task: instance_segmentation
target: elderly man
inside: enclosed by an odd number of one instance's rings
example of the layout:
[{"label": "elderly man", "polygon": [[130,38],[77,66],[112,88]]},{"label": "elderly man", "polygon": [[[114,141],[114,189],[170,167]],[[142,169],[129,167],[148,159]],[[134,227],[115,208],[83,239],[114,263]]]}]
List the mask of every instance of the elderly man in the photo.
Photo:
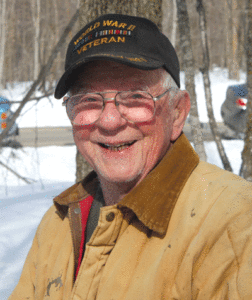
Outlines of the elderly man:
[{"label": "elderly man", "polygon": [[83,28],[70,42],[66,58],[66,70],[56,87],[55,98],[64,98],[63,103],[73,127],[73,134],[78,150],[94,169],[83,181],[76,184],[54,199],[54,204],[44,216],[36,234],[19,282],[10,299],[120,300],[189,299],[252,299],[252,185],[241,178],[207,163],[201,162],[183,133],[183,126],[190,109],[189,93],[180,90],[179,66],[176,54],[170,42],[151,21],[143,18],[114,14],[101,16]]}]

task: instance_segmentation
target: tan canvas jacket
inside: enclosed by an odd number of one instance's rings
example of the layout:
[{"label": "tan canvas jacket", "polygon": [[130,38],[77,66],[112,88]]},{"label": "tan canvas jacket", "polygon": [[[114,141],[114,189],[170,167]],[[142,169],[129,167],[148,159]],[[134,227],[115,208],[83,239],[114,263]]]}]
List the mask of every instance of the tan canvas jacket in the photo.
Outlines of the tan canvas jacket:
[{"label": "tan canvas jacket", "polygon": [[74,272],[78,258],[81,229],[80,211],[78,202],[95,191],[97,183],[96,175],[92,172],[83,183],[76,184],[54,199],[54,204],[44,216],[39,226],[30,251],[27,257],[19,283],[9,299],[63,300],[159,300],[163,299],[167,300],[248,299],[252,299],[252,185],[241,178],[206,162],[201,162],[183,133],[157,167],[117,205],[102,207],[100,214],[99,223],[87,245],[85,253],[77,278],[74,283]]}]

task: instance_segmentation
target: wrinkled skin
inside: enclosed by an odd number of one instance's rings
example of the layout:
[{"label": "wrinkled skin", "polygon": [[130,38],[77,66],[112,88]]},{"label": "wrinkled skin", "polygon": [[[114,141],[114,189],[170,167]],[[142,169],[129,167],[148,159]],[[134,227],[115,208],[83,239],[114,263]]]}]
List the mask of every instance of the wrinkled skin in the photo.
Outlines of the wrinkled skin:
[{"label": "wrinkled skin", "polygon": [[[107,205],[116,203],[146,176],[158,163],[169,149],[172,143],[179,137],[190,108],[190,100],[187,91],[179,91],[173,100],[169,103],[170,93],[165,94],[160,100],[156,102],[156,113],[152,120],[144,123],[131,123],[124,119],[117,110],[113,100],[106,103],[104,111],[96,123],[88,126],[79,126],[73,125],[73,133],[75,142],[80,152],[97,173],[102,186],[104,197]],[[103,95],[106,98],[113,98],[118,91],[125,91],[133,89],[146,90],[155,97],[161,94],[166,90],[162,84],[162,73],[165,69],[160,69],[148,71],[138,69],[114,62],[103,61],[89,63],[85,67],[85,71],[79,77],[72,88],[70,93],[75,94],[85,92],[109,92]],[[133,143],[133,144],[120,151],[115,151],[102,147],[103,144],[114,146],[124,143]]]}]

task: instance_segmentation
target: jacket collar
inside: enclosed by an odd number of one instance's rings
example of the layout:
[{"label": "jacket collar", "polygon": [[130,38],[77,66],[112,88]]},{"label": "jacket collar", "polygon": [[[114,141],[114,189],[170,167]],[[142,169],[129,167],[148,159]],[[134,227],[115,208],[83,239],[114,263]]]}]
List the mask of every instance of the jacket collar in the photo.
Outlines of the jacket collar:
[{"label": "jacket collar", "polygon": [[190,175],[199,162],[199,158],[198,156],[183,133],[172,146],[158,165],[147,175],[143,181],[138,184],[135,188],[120,201],[119,205],[128,207],[134,211],[140,221],[144,223],[148,228],[157,232],[162,235],[166,233],[169,222],[174,208],[178,198],[184,186]]},{"label": "jacket collar", "polygon": [[[126,207],[132,210],[141,222],[150,229],[155,231],[162,235],[166,233],[172,213],[178,198],[185,184],[192,172],[199,163],[199,158],[198,156],[183,133],[181,135],[171,147],[159,164],[128,194],[118,203],[118,207]],[[95,172],[91,172],[82,182],[74,185],[55,198],[54,202],[62,218],[66,215],[69,203],[77,202],[90,195],[94,196],[98,181]]]}]

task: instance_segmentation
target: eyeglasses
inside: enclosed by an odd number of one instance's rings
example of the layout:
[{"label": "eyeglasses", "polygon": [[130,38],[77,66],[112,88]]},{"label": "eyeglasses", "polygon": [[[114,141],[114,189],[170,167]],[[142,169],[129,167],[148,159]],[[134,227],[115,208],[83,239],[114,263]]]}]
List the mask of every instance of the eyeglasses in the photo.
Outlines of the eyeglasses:
[{"label": "eyeglasses", "polygon": [[160,95],[156,97],[154,97],[146,91],[125,91],[119,92],[112,98],[104,98],[103,95],[105,93],[115,93],[113,92],[108,92],[92,93],[78,94],[70,97],[65,100],[61,105],[66,106],[67,113],[70,120],[73,124],[78,125],[89,125],[95,123],[99,118],[104,110],[105,104],[108,100],[113,100],[117,109],[122,117],[131,122],[137,123],[144,122],[148,121],[152,119],[155,113],[155,102],[163,97],[166,93],[170,91],[175,88],[170,88]]}]

